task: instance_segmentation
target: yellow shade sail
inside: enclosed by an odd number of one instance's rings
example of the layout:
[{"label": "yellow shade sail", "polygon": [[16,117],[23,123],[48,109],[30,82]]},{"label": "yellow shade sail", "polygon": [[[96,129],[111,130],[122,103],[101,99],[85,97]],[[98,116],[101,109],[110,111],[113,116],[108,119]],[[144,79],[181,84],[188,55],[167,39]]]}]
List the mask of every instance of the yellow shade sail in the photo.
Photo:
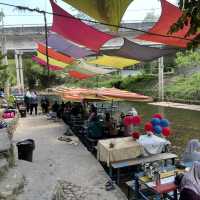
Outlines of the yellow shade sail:
[{"label": "yellow shade sail", "polygon": [[[62,0],[69,4],[85,13],[95,19],[101,22],[103,22],[105,23],[119,26],[122,18],[126,10],[129,5],[133,0]],[[116,31],[118,28],[110,26],[110,28],[111,30]]]},{"label": "yellow shade sail", "polygon": [[103,55],[105,56],[102,56],[94,60],[88,62],[89,64],[93,64],[105,66],[111,68],[119,68],[119,69],[139,63],[139,61],[131,59],[123,58],[124,57],[109,56]]},{"label": "yellow shade sail", "polygon": [[[64,68],[68,66],[69,64],[56,60],[50,57],[49,58],[49,64],[52,65],[58,66],[62,68]],[[47,56],[43,54],[38,51],[37,52],[37,57],[42,60],[46,62],[47,62]]]}]

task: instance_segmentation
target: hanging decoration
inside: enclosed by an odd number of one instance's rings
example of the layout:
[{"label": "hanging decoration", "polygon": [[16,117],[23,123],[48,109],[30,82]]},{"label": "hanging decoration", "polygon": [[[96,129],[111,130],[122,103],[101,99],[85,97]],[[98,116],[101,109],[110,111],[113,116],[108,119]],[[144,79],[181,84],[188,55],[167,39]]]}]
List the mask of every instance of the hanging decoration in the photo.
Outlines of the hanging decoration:
[{"label": "hanging decoration", "polygon": [[51,31],[55,32],[68,39],[78,44],[82,45],[91,49],[97,52],[98,52],[102,45],[109,40],[113,38],[113,36],[100,31],[88,25],[77,19],[58,6],[53,0],[50,0],[53,12],[53,13],[57,13],[53,15],[53,21],[51,29]]},{"label": "hanging decoration", "polygon": [[[49,58],[49,64],[55,66],[57,66],[64,69],[66,67],[70,65],[67,63],[62,62],[54,59],[50,57]],[[46,62],[47,62],[47,56],[43,54],[38,51],[37,52],[37,57],[42,60]]]},{"label": "hanging decoration", "polygon": [[63,68],[59,66],[49,64],[47,68],[47,62],[43,60],[42,60],[36,56],[33,56],[32,59],[34,61],[40,65],[51,71],[56,71],[63,70]]},{"label": "hanging decoration", "polygon": [[123,58],[124,57],[108,56],[104,55],[94,60],[89,61],[86,63],[93,64],[109,67],[107,68],[116,68],[121,69],[128,66],[134,65],[139,63],[139,61],[131,59]]},{"label": "hanging decoration", "polygon": [[[188,21],[188,25],[186,25],[180,30],[179,31],[172,34],[168,34],[169,31],[171,26],[181,17],[182,13],[182,11],[177,7],[165,0],[161,0],[162,13],[159,19],[155,24],[148,32],[150,32],[151,33],[146,33],[138,36],[137,39],[155,42],[158,43],[163,43],[163,44],[186,48],[188,43],[192,41],[189,40],[191,40],[199,34],[199,32],[194,35],[184,38],[190,27],[190,23]],[[169,37],[172,36],[174,37]],[[180,38],[175,38],[178,37]]]},{"label": "hanging decoration", "polygon": [[129,59],[133,59],[141,61],[151,61],[160,57],[172,54],[175,54],[177,51],[177,49],[173,48],[161,48],[151,47],[143,45],[140,45],[124,38],[124,43],[120,49],[102,50],[102,53],[106,54],[104,55],[117,56],[124,57]]},{"label": "hanging decoration", "polygon": [[94,55],[96,53],[84,47],[81,47],[70,41],[66,39],[60,35],[55,33],[50,33],[50,35],[48,37],[48,43],[49,47],[50,47],[64,54],[76,59],[83,58],[90,55]]},{"label": "hanging decoration", "polygon": [[78,71],[73,70],[69,70],[68,72],[69,76],[80,80],[87,79],[95,76],[96,75],[89,74],[85,74]]},{"label": "hanging decoration", "polygon": [[[62,62],[70,64],[75,61],[74,60],[73,58],[62,54],[58,52],[57,52],[51,48],[48,48],[48,53],[49,57]],[[43,54],[46,55],[46,46],[41,43],[38,43],[38,51]]]}]

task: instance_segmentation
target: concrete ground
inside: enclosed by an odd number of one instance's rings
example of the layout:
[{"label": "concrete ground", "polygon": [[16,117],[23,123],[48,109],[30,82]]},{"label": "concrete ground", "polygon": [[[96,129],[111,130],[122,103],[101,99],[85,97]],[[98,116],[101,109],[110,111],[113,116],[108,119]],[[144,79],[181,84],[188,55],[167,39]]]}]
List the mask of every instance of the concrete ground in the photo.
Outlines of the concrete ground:
[{"label": "concrete ground", "polygon": [[26,178],[26,184],[23,193],[18,196],[18,200],[48,200],[52,199],[52,194],[58,180],[64,180],[78,187],[81,192],[86,194],[84,199],[115,200],[122,200],[126,198],[119,188],[109,191],[106,191],[104,185],[109,178],[99,163],[86,149],[82,144],[76,146],[72,144],[71,145],[64,141],[57,140],[58,137],[63,135],[65,131],[65,125],[60,122],[55,122],[49,121],[43,116],[29,116],[26,118],[21,118],[17,129],[14,135],[14,142],[15,142],[30,138],[35,140],[36,146],[33,157],[33,163],[24,161],[17,161],[18,170],[24,174]]}]

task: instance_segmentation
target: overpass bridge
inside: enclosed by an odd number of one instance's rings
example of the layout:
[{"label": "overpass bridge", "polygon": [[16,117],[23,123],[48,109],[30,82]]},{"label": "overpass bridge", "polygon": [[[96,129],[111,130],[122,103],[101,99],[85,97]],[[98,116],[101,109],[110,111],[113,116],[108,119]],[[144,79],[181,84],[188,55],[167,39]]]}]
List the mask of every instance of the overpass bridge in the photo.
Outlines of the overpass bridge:
[{"label": "overpass bridge", "polygon": [[[15,27],[9,26],[11,27],[6,27],[4,28],[4,32],[6,39],[6,49],[9,50],[24,50],[22,49],[30,50],[34,50],[38,47],[36,47],[36,43],[37,41],[41,41],[45,39],[45,30],[44,25],[20,25],[22,26]],[[124,27],[133,28],[140,30],[147,30],[151,27],[152,27],[154,23],[152,22],[144,22],[142,23],[126,23],[122,24]],[[132,38],[141,33],[141,32],[124,29],[120,29],[118,35],[126,37]],[[109,31],[105,26],[99,25],[95,25],[94,27],[100,30],[105,32],[109,32]],[[106,44],[106,46],[115,46],[119,44],[119,41],[115,40],[115,42],[111,41]],[[50,29],[50,25],[48,28]]]}]

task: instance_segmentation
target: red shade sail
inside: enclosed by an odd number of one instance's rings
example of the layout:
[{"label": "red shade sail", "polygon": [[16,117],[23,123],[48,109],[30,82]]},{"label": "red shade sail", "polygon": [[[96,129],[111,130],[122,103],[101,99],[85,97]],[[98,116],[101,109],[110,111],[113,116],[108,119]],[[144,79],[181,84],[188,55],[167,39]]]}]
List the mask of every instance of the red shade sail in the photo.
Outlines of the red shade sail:
[{"label": "red shade sail", "polygon": [[[62,54],[55,51],[51,48],[48,48],[48,54],[50,57],[63,62],[66,63],[71,63],[75,60],[73,58]],[[46,46],[40,43],[38,43],[38,51],[41,52],[41,53],[46,55]]]},{"label": "red shade sail", "polygon": [[[148,34],[139,35],[137,38],[138,39],[150,41],[154,42],[161,43],[169,45],[182,47],[186,49],[187,45],[190,41],[185,39],[180,39],[183,38],[185,36],[188,31],[190,27],[190,24],[187,25],[189,26],[184,26],[184,28],[175,33],[171,34],[173,35],[166,34],[169,32],[171,25],[175,23],[179,18],[182,14],[182,11],[177,7],[173,5],[165,0],[161,0],[162,12],[160,17],[158,21],[149,31],[151,33],[165,35],[163,36]],[[192,40],[195,36],[199,34],[199,33],[196,34],[186,38]],[[182,38],[177,38],[171,37],[170,36],[173,36],[180,37]],[[167,36],[168,36],[170,37],[164,37]]]},{"label": "red shade sail", "polygon": [[87,47],[95,51],[99,51],[100,48],[104,43],[113,38],[113,36],[102,32],[97,30],[90,26],[75,18],[57,5],[53,0],[50,0],[52,6],[53,12],[57,14],[55,15],[54,13],[53,17],[53,22],[51,30],[74,42]]},{"label": "red shade sail", "polygon": [[80,80],[87,79],[93,77],[94,75],[87,74],[81,73],[77,71],[73,70],[69,70],[71,71],[68,71],[69,76]]}]

